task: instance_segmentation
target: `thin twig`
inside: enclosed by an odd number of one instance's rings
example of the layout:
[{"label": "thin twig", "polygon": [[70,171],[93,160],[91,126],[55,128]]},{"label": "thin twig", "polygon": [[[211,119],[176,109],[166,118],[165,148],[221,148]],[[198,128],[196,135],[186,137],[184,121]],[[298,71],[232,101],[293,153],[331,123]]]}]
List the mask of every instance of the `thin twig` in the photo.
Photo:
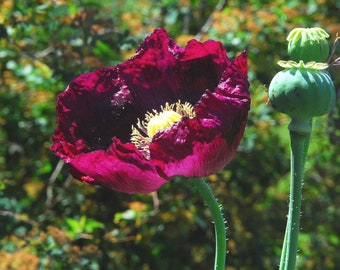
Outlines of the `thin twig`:
[{"label": "thin twig", "polygon": [[9,216],[13,218],[18,221],[24,222],[36,227],[40,225],[39,223],[33,220],[29,219],[25,216],[12,212],[3,210],[0,210],[0,215],[3,216]]},{"label": "thin twig", "polygon": [[[330,64],[330,62],[335,54],[336,48],[338,44],[336,44],[340,41],[340,37],[338,36],[338,32],[337,34],[332,47],[332,50],[328,58],[327,63]],[[339,61],[339,59],[338,57],[335,61],[335,63]]]},{"label": "thin twig", "polygon": [[43,50],[35,53],[34,56],[34,58],[38,59],[46,57],[48,55],[54,51],[55,49],[53,45],[50,45],[50,46]]},{"label": "thin twig", "polygon": [[62,169],[65,163],[64,161],[60,159],[55,168],[48,181],[48,185],[46,189],[46,205],[49,209],[52,205],[53,193],[53,185],[52,185],[55,181],[58,175]]},{"label": "thin twig", "polygon": [[205,34],[209,31],[213,23],[214,17],[214,13],[223,10],[226,5],[227,5],[227,1],[225,0],[221,0],[217,5],[215,9],[211,14],[205,23],[201,28],[199,33],[196,35],[195,39],[200,40],[203,36]]},{"label": "thin twig", "polygon": [[151,193],[153,201],[154,211],[154,212],[156,215],[159,211],[159,207],[160,203],[157,192],[155,191]]},{"label": "thin twig", "polygon": [[[63,189],[64,190],[68,189],[71,184],[72,183],[74,179],[72,175],[70,173],[64,182]],[[53,203],[51,202],[50,208],[51,208],[59,202],[64,198],[63,196],[63,192],[60,192],[58,196],[54,199]]]}]

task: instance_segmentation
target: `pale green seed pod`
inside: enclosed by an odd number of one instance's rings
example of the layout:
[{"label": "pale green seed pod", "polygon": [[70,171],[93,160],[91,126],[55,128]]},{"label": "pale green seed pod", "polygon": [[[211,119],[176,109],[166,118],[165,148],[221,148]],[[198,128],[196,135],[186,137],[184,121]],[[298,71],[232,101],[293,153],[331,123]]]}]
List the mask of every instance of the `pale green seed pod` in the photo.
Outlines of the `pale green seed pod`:
[{"label": "pale green seed pod", "polygon": [[284,70],[277,73],[272,80],[269,87],[269,98],[273,108],[282,113],[289,115],[292,119],[292,123],[297,123],[302,126],[292,127],[299,132],[309,132],[309,127],[308,126],[313,117],[323,115],[329,113],[333,107],[335,102],[335,88],[331,78],[328,73],[323,70],[326,65],[318,63],[310,63],[304,64],[303,62],[297,63],[292,61],[286,62],[280,62],[286,66]]},{"label": "pale green seed pod", "polygon": [[306,63],[311,61],[320,62],[325,62],[329,54],[329,45],[326,39],[329,37],[328,33],[324,30],[320,28],[296,28],[291,31],[287,37],[288,45],[288,53],[291,59],[292,60],[298,62],[302,60]]}]

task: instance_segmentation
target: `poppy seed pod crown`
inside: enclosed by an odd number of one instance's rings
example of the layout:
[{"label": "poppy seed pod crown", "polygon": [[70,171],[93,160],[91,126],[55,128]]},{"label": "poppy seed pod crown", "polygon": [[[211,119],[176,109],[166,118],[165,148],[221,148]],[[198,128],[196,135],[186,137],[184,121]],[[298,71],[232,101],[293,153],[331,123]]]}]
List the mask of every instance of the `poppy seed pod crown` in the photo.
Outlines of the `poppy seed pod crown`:
[{"label": "poppy seed pod crown", "polygon": [[288,45],[288,53],[291,59],[297,62],[301,60],[306,63],[311,61],[320,62],[325,62],[329,54],[329,46],[327,40],[325,39],[329,37],[326,31],[320,28],[296,28],[291,31],[287,37]]}]

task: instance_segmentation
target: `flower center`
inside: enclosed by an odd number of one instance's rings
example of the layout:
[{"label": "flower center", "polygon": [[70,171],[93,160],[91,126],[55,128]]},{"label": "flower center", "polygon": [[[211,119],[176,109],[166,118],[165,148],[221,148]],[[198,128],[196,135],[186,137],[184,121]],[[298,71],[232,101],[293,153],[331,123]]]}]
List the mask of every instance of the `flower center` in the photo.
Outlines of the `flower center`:
[{"label": "flower center", "polygon": [[138,118],[136,126],[132,126],[131,141],[143,154],[148,160],[150,157],[149,146],[154,136],[159,132],[161,132],[170,127],[175,123],[180,121],[184,117],[195,118],[195,113],[191,104],[187,102],[183,104],[179,101],[173,104],[166,103],[165,106],[161,106],[161,110],[159,112],[155,110],[146,113],[144,122],[139,119]]},{"label": "flower center", "polygon": [[157,132],[162,131],[169,127],[173,124],[181,120],[182,116],[176,112],[174,111],[164,111],[160,113],[151,117],[147,125],[147,134],[149,137],[153,137]]}]

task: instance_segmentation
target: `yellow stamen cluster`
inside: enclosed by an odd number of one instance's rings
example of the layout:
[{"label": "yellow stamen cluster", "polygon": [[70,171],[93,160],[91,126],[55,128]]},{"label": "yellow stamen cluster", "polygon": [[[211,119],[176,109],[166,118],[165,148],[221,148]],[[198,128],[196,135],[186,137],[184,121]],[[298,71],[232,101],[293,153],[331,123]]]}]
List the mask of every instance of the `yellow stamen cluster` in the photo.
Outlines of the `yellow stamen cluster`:
[{"label": "yellow stamen cluster", "polygon": [[182,116],[176,112],[174,111],[164,111],[162,112],[161,112],[157,115],[153,116],[149,121],[147,125],[147,134],[149,137],[153,137],[156,133],[165,129],[169,127],[173,124],[181,120]]},{"label": "yellow stamen cluster", "polygon": [[136,126],[132,126],[131,141],[142,152],[146,158],[150,158],[149,145],[151,142],[154,135],[159,132],[171,127],[174,123],[179,122],[182,118],[184,116],[191,118],[195,117],[195,113],[191,104],[187,102],[183,104],[179,101],[173,104],[166,103],[165,106],[161,106],[161,110],[159,112],[155,110],[146,113],[144,121],[139,120],[138,118]]}]

